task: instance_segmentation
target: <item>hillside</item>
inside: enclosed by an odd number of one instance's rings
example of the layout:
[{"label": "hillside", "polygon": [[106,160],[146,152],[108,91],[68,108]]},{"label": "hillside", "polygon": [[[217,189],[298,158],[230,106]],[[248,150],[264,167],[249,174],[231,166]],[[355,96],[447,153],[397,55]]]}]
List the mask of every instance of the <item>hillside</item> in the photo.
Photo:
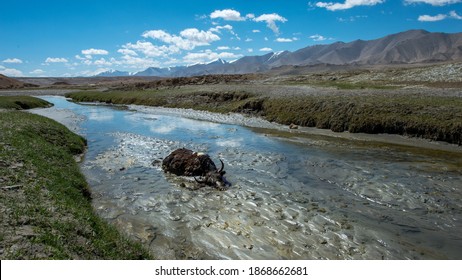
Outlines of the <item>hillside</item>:
[{"label": "hillside", "polygon": [[25,83],[9,77],[0,74],[0,89],[15,89],[27,87],[36,87],[36,85],[28,83]]},{"label": "hillside", "polygon": [[0,74],[0,89],[9,89],[20,88],[24,87],[24,83]]}]

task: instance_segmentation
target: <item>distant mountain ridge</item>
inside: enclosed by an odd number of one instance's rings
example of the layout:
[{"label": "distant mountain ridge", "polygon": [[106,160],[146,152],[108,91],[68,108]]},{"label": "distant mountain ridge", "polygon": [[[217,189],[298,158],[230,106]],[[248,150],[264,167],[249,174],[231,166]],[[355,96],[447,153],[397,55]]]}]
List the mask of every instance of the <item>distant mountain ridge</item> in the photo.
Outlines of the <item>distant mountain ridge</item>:
[{"label": "distant mountain ridge", "polygon": [[213,74],[241,74],[263,72],[281,66],[304,66],[324,64],[335,65],[382,65],[441,62],[462,60],[462,33],[433,33],[423,30],[411,30],[390,35],[374,40],[358,40],[347,43],[337,42],[330,44],[309,46],[293,52],[285,51],[276,53],[272,52],[261,56],[245,56],[231,63],[219,59],[207,64],[198,64],[191,66],[182,66],[166,68],[160,68],[150,67],[143,71],[132,74],[113,70],[102,73],[96,76],[119,76],[124,74],[138,76],[178,77],[182,76],[186,77]]}]

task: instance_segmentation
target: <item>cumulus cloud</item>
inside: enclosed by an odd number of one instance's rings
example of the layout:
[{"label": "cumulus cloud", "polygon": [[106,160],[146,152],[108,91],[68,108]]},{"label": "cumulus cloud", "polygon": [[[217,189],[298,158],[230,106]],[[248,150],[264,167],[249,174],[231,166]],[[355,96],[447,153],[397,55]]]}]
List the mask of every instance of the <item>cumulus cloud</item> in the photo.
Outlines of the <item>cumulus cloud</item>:
[{"label": "cumulus cloud", "polygon": [[232,32],[233,28],[231,25],[226,25],[222,26],[217,26],[209,29],[210,33],[211,32],[221,33],[221,30],[227,30],[231,32]]},{"label": "cumulus cloud", "polygon": [[[180,32],[179,36],[170,34],[162,30],[152,30],[146,31],[141,35],[145,38],[149,38],[157,40],[175,46],[179,49],[184,50],[191,50],[198,46],[207,46],[212,42],[220,40],[220,37],[211,31],[207,31],[199,30],[195,28],[189,28]],[[222,28],[228,28],[227,26]]]},{"label": "cumulus cloud", "polygon": [[104,59],[104,58],[100,58],[102,59],[99,59],[93,62],[94,65],[103,66],[111,66],[112,64],[111,62]]},{"label": "cumulus cloud", "polygon": [[449,17],[460,20],[462,20],[462,16],[458,15],[455,11],[450,11],[449,13]]},{"label": "cumulus cloud", "polygon": [[139,55],[133,50],[127,49],[120,49],[118,50],[117,51],[117,52],[122,54],[125,55],[135,56]]},{"label": "cumulus cloud", "polygon": [[[138,41],[135,43],[128,43],[122,46],[125,50],[125,55],[129,55],[132,56],[132,52],[136,52],[140,52],[146,56],[149,57],[160,57],[168,55],[169,54],[176,53],[180,50],[177,47],[173,46],[165,46],[167,45],[159,46],[155,45],[150,42],[142,41]],[[132,51],[131,53],[130,50]]]},{"label": "cumulus cloud", "polygon": [[444,20],[450,18],[460,20],[462,20],[462,16],[458,15],[455,11],[451,11],[447,14],[440,14],[432,16],[430,15],[421,15],[418,17],[418,21],[425,22],[434,22]]},{"label": "cumulus cloud", "polygon": [[421,15],[418,17],[418,21],[425,22],[432,22],[439,21],[443,20],[447,18],[447,15],[443,14],[439,14],[434,16],[426,15]]},{"label": "cumulus cloud", "polygon": [[287,21],[287,19],[275,13],[271,13],[273,14],[264,14],[258,17],[252,19],[256,22],[266,22],[268,28],[270,28],[275,34],[279,34],[279,29],[277,25],[276,26],[276,22],[281,22],[283,23]]},{"label": "cumulus cloud", "polygon": [[67,63],[68,61],[67,59],[63,58],[56,58],[48,57],[45,61],[45,63]]},{"label": "cumulus cloud", "polygon": [[[211,31],[207,31],[199,30],[195,28],[189,28],[180,32],[180,35],[188,41],[195,46],[203,46],[208,45],[212,42],[220,40],[220,37],[212,32]],[[222,27],[228,29],[233,27],[228,26],[226,27]]]},{"label": "cumulus cloud", "polygon": [[296,41],[299,39],[295,37],[291,38],[278,38],[274,41],[279,42],[283,42],[281,43],[287,42],[291,42]]},{"label": "cumulus cloud", "polygon": [[405,0],[405,3],[410,4],[418,3],[422,3],[429,4],[435,6],[443,6],[452,4],[461,3],[462,1],[462,0]]},{"label": "cumulus cloud", "polygon": [[259,49],[259,51],[264,52],[271,52],[274,50],[270,49],[272,48],[267,47]]},{"label": "cumulus cloud", "polygon": [[7,76],[17,77],[24,76],[22,72],[19,70],[11,68],[0,67],[0,74]]},{"label": "cumulus cloud", "polygon": [[221,18],[222,19],[229,21],[244,21],[247,19],[246,18],[241,16],[240,12],[230,9],[226,9],[222,10],[216,10],[210,14],[210,18],[213,19]]},{"label": "cumulus cloud", "polygon": [[28,73],[36,75],[41,75],[45,73],[45,71],[41,69],[36,69]]},{"label": "cumulus cloud", "polygon": [[320,41],[333,40],[333,38],[329,38],[318,34],[314,34],[316,35],[312,35],[308,37],[314,41]]},{"label": "cumulus cloud", "polygon": [[3,63],[11,63],[20,64],[24,62],[20,59],[16,58],[9,58],[4,60],[3,59]]},{"label": "cumulus cloud", "polygon": [[99,49],[89,48],[91,49],[82,50],[81,53],[85,55],[108,55],[109,52],[103,49]]},{"label": "cumulus cloud", "polygon": [[324,8],[331,11],[343,10],[350,9],[357,6],[373,6],[385,2],[385,0],[345,0],[345,2],[343,3],[323,2],[319,2],[315,3],[315,6],[320,8]]}]

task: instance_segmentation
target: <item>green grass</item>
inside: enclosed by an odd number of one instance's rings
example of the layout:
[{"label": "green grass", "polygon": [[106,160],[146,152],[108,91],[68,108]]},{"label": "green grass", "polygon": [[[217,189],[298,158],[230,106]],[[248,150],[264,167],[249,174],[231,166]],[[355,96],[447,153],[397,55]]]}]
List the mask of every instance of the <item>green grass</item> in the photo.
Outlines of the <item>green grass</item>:
[{"label": "green grass", "polygon": [[285,124],[295,123],[299,125],[329,129],[339,132],[343,131],[373,133],[383,133],[407,135],[458,144],[462,144],[462,99],[447,97],[428,97],[395,95],[385,96],[366,95],[362,96],[337,96],[313,97],[304,97],[291,100],[280,98],[275,98],[267,100],[264,105],[264,114],[267,120]]},{"label": "green grass", "polygon": [[18,110],[25,109],[29,109],[41,107],[49,107],[53,105],[45,100],[29,96],[0,96],[0,108],[5,109],[14,109]]},{"label": "green grass", "polygon": [[151,258],[150,254],[139,244],[128,240],[101,218],[95,214],[92,208],[89,188],[74,159],[74,155],[85,152],[85,139],[71,132],[64,126],[50,119],[21,111],[5,111],[0,113],[0,235],[1,259],[140,259]]}]

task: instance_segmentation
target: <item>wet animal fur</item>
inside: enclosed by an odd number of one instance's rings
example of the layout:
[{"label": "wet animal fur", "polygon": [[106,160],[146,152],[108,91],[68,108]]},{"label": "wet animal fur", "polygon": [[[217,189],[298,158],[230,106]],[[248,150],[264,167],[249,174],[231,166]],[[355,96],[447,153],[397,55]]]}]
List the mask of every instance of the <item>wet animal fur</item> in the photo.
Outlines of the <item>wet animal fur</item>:
[{"label": "wet animal fur", "polygon": [[200,180],[195,179],[202,187],[207,185],[215,187],[218,189],[223,190],[230,183],[222,176],[227,172],[223,171],[224,165],[221,159],[222,167],[218,170],[215,164],[207,154],[194,152],[191,150],[182,148],[174,151],[165,158],[162,162],[162,169],[167,172],[180,176],[200,176],[204,178]]}]

